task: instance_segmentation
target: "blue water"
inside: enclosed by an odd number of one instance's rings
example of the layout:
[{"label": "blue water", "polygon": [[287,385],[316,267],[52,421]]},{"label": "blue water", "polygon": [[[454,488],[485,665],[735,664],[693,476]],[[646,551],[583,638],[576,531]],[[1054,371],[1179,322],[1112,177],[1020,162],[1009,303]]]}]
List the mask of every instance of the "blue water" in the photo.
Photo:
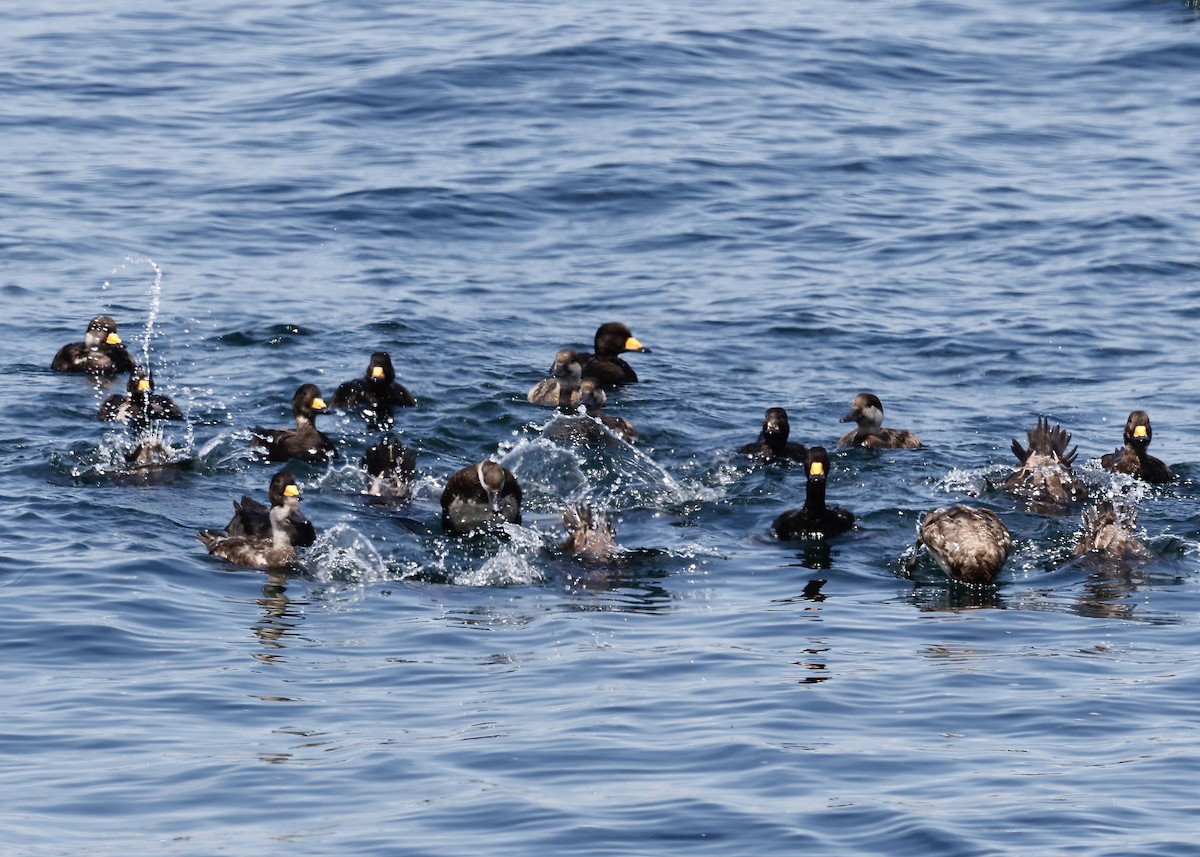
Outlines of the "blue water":
[{"label": "blue water", "polygon": [[[727,4],[273,2],[156,8],[121,0],[100,9],[64,0],[7,12],[0,59],[3,336],[0,384],[0,680],[0,853],[16,855],[907,854],[1195,855],[1195,783],[1200,771],[1200,496],[1194,439],[1200,432],[1194,341],[1200,313],[1200,13],[1183,2],[839,2]],[[344,454],[334,466],[292,465],[321,536],[293,575],[236,569],[206,555],[194,531],[224,524],[243,493],[263,499],[273,468],[245,453],[250,426],[286,426],[294,388],[311,380],[329,392],[388,349],[420,406],[398,414],[398,431],[419,457],[417,498],[397,510],[364,503],[358,456],[378,435],[352,413],[321,418]],[[1045,516],[1017,507],[997,487],[1014,462],[1009,446],[1044,413],[1070,430],[1096,493],[1122,488],[1097,467],[1134,407],[1149,411],[1174,484],[1136,489],[1140,531],[1155,557],[1138,565],[1071,562],[1078,515]],[[858,391],[877,392],[892,424],[918,432],[923,450],[836,453],[828,495],[859,518],[854,531],[825,546],[773,542],[769,522],[803,498],[802,469],[754,466],[736,456],[773,404],[788,408],[795,440],[832,447]],[[166,429],[181,464],[151,476],[122,473],[126,432],[93,418],[106,389],[47,370],[54,351],[105,311],[190,419]],[[629,357],[642,380],[609,401],[642,435],[636,446],[556,441],[553,412],[524,401],[561,346],[587,348],[598,323],[623,319],[653,352]],[[1017,544],[994,590],[952,588],[930,565],[902,574],[921,513],[963,499],[998,511]],[[438,497],[448,474],[487,455],[505,461],[525,487],[525,523],[506,544],[463,545],[440,535]],[[555,555],[563,506],[584,499],[612,511],[624,555],[597,569]],[[803,594],[820,577],[824,601]]]}]

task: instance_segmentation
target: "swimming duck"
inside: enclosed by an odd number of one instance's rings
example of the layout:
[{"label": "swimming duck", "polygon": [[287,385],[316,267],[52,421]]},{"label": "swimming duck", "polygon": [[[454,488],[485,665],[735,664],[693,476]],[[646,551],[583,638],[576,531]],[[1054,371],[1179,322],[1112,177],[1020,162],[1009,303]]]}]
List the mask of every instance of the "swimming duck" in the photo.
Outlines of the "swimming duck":
[{"label": "swimming duck", "polygon": [[857,446],[878,449],[911,449],[920,448],[921,442],[911,431],[882,427],[883,415],[883,407],[879,398],[872,393],[862,392],[854,398],[851,410],[840,421],[857,423],[857,429],[842,436],[838,442],[839,447]]},{"label": "swimming duck", "polygon": [[787,412],[783,407],[773,407],[766,410],[762,428],[756,441],[743,446],[738,450],[740,454],[768,461],[777,461],[790,460],[800,462],[806,461],[807,451],[805,445],[788,441],[790,430]]},{"label": "swimming duck", "polygon": [[1166,483],[1173,480],[1174,474],[1164,462],[1148,453],[1148,447],[1152,438],[1152,429],[1148,415],[1145,411],[1135,410],[1130,413],[1124,431],[1124,447],[1101,457],[1101,464],[1103,468],[1112,472],[1128,474],[1151,483]]},{"label": "swimming duck", "polygon": [[495,461],[485,460],[457,471],[448,480],[441,496],[443,530],[449,535],[466,535],[474,531],[500,528],[503,522],[521,524],[521,490],[515,475]]},{"label": "swimming duck", "polygon": [[582,365],[582,376],[595,378],[603,387],[610,388],[638,381],[636,373],[619,355],[631,351],[650,353],[650,349],[634,337],[628,327],[621,323],[611,322],[603,324],[597,329],[594,339],[594,353],[578,355]]},{"label": "swimming duck", "polygon": [[254,451],[272,461],[300,460],[310,462],[323,462],[337,458],[337,450],[332,441],[316,428],[314,422],[317,415],[327,407],[317,386],[313,384],[302,384],[293,396],[292,409],[296,424],[296,429],[268,429],[257,427],[251,429],[252,437],[251,446]]},{"label": "swimming duck", "polygon": [[414,483],[416,479],[416,461],[415,454],[391,437],[386,437],[377,444],[367,449],[362,460],[362,468],[367,471],[369,481],[364,493],[372,497],[393,500],[407,499],[412,495]]},{"label": "swimming duck", "polygon": [[[255,539],[269,539],[272,534],[269,510],[284,504],[290,486],[299,490],[294,476],[286,469],[276,473],[271,480],[268,493],[270,508],[245,495],[240,501],[234,501],[234,515],[225,528],[225,534],[232,536],[243,536]],[[316,540],[315,527],[297,507],[281,523],[292,545],[300,547],[311,546]]]},{"label": "swimming duck", "polygon": [[135,365],[118,334],[115,320],[109,316],[100,316],[92,319],[87,328],[83,341],[64,345],[56,354],[51,365],[51,370],[63,372],[81,372],[99,376],[111,377],[134,371]]},{"label": "swimming duck", "polygon": [[277,505],[274,501],[268,513],[270,532],[269,538],[246,535],[231,535],[227,532],[208,530],[198,532],[197,537],[212,555],[220,557],[236,565],[260,568],[276,568],[290,565],[296,561],[297,555],[285,522],[295,513],[299,512],[300,490],[294,482],[283,487],[281,500]]},{"label": "swimming duck", "polygon": [[926,547],[943,571],[953,580],[971,584],[988,584],[992,582],[1005,562],[1012,548],[1012,540],[1008,529],[997,515],[989,510],[958,504],[928,512],[919,526],[915,552],[908,564],[910,571],[915,565],[922,547]]},{"label": "swimming duck", "polygon": [[1135,535],[1136,511],[1131,507],[1117,508],[1111,500],[1105,500],[1085,508],[1081,516],[1081,530],[1079,539],[1073,551],[1076,556],[1096,552],[1112,558],[1149,558],[1153,552]]},{"label": "swimming duck", "polygon": [[576,407],[579,403],[579,391],[582,369],[578,355],[572,349],[562,349],[557,352],[554,362],[550,368],[548,377],[535,384],[527,393],[529,403],[562,407]]},{"label": "swimming duck", "polygon": [[417,403],[415,397],[407,388],[395,381],[396,375],[390,356],[387,352],[379,351],[372,354],[364,376],[344,382],[336,388],[333,399],[333,405],[340,408],[363,407],[365,416],[389,418],[393,407],[414,407]]},{"label": "swimming duck", "polygon": [[568,532],[568,536],[559,546],[560,552],[599,561],[609,560],[620,550],[615,541],[615,531],[610,518],[606,513],[581,505],[567,508],[563,515],[563,522]]},{"label": "swimming duck", "polygon": [[184,414],[169,396],[154,393],[154,384],[151,371],[147,368],[138,368],[132,373],[127,385],[128,395],[110,395],[100,405],[97,415],[98,421],[117,421],[129,423],[133,428],[138,429],[148,426],[151,421],[164,420],[184,420]]},{"label": "swimming duck", "polygon": [[827,452],[822,446],[808,448],[806,456],[806,498],[802,508],[785,512],[774,519],[771,530],[776,537],[785,540],[826,538],[838,535],[850,529],[854,522],[853,514],[845,510],[826,506],[826,479],[831,465]]},{"label": "swimming duck", "polygon": [[1067,449],[1072,436],[1057,424],[1051,429],[1047,417],[1039,417],[1038,424],[1027,432],[1029,448],[1025,450],[1015,438],[1011,448],[1021,464],[1005,481],[1004,489],[1036,504],[1062,505],[1087,498],[1087,487],[1071,470],[1078,448]]},{"label": "swimming duck", "polygon": [[604,390],[594,378],[585,378],[580,382],[579,395],[579,403],[585,407],[588,417],[601,422],[605,427],[628,443],[634,443],[638,437],[638,432],[632,423],[626,420],[601,411],[607,401],[607,396]]}]

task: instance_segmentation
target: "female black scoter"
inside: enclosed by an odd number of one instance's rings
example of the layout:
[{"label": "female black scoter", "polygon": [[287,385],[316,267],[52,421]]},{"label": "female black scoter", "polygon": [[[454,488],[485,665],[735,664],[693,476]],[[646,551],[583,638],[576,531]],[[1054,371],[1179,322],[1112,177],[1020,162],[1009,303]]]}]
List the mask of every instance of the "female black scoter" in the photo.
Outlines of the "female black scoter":
[{"label": "female black scoter", "polygon": [[562,349],[557,352],[554,362],[550,368],[548,376],[533,386],[527,393],[529,403],[562,407],[578,407],[580,395],[579,390],[582,372],[582,365],[576,352],[570,349]]},{"label": "female black scoter", "polygon": [[786,410],[781,407],[773,407],[766,410],[762,427],[757,440],[740,448],[739,454],[768,461],[789,461],[806,462],[807,450],[803,444],[789,441],[790,427]]},{"label": "female black scoter", "polygon": [[128,423],[135,429],[141,429],[147,427],[151,421],[164,420],[184,420],[184,414],[169,396],[154,393],[154,384],[151,371],[147,368],[140,368],[133,372],[127,385],[128,395],[112,395],[106,398],[100,406],[97,414],[98,421],[118,421]]},{"label": "female black scoter", "polygon": [[109,316],[100,316],[92,319],[87,328],[83,341],[68,344],[59,349],[52,362],[51,369],[55,371],[88,373],[99,376],[110,377],[134,371],[135,365],[118,334],[115,320]]},{"label": "female black scoter", "polygon": [[580,396],[579,403],[585,407],[588,417],[598,421],[608,429],[628,443],[634,443],[638,437],[638,432],[634,425],[628,420],[606,413],[602,410],[607,402],[607,395],[604,390],[594,378],[584,378],[580,383]]},{"label": "female black scoter", "polygon": [[327,407],[317,386],[313,384],[302,384],[293,396],[292,410],[296,425],[296,429],[268,429],[257,427],[251,429],[252,436],[251,447],[257,453],[272,461],[300,460],[310,462],[323,462],[337,458],[337,450],[332,441],[316,428],[314,422],[317,415]]},{"label": "female black scoter", "polygon": [[1148,447],[1152,438],[1152,429],[1148,415],[1145,411],[1135,410],[1130,413],[1124,431],[1124,447],[1101,457],[1101,464],[1103,468],[1112,472],[1128,474],[1151,483],[1167,483],[1173,480],[1174,474],[1164,462],[1148,453]]},{"label": "female black scoter", "polygon": [[281,501],[277,504],[273,503],[268,513],[270,536],[266,538],[243,535],[231,535],[227,532],[212,530],[201,530],[196,536],[212,554],[238,565],[261,568],[278,568],[293,564],[298,558],[285,522],[299,510],[300,491],[293,481],[283,488]]},{"label": "female black scoter", "polygon": [[878,449],[913,449],[921,447],[921,443],[915,434],[906,430],[882,427],[884,411],[880,399],[872,393],[862,392],[853,399],[852,408],[840,421],[857,423],[856,430],[844,434],[838,441],[839,447],[857,446]]},{"label": "female black scoter", "polygon": [[[298,489],[295,478],[288,470],[281,470],[273,476],[269,488],[269,507],[245,495],[240,501],[234,501],[234,516],[225,528],[225,533],[231,536],[243,536],[255,539],[269,539],[272,534],[269,512],[271,508],[284,505],[289,485]],[[316,539],[315,527],[297,507],[281,524],[293,546],[304,547],[312,545]]]},{"label": "female black scoter", "polygon": [[1029,448],[1025,450],[1015,438],[1012,443],[1012,450],[1020,462],[1019,467],[1005,480],[1004,489],[1036,505],[1060,506],[1087,499],[1086,484],[1073,473],[1072,466],[1077,454],[1077,448],[1067,449],[1072,436],[1058,424],[1051,428],[1047,418],[1040,416],[1036,426],[1027,432]]},{"label": "female black scoter", "polygon": [[568,536],[559,546],[560,553],[573,555],[596,561],[608,561],[621,551],[615,540],[615,531],[610,518],[605,512],[581,505],[568,507],[563,514],[563,522],[568,532]]},{"label": "female black scoter", "polygon": [[1152,551],[1136,536],[1136,510],[1132,507],[1117,508],[1111,500],[1105,500],[1086,507],[1082,513],[1080,535],[1074,550],[1075,555],[1098,553],[1114,559],[1144,559],[1153,556]]},{"label": "female black scoter", "polygon": [[383,501],[397,501],[409,499],[412,495],[416,478],[416,458],[413,452],[399,443],[396,439],[389,436],[367,449],[362,460],[362,466],[368,475],[368,483],[363,493]]},{"label": "female black scoter", "polygon": [[803,539],[818,539],[836,536],[850,529],[854,522],[853,514],[845,510],[826,506],[826,480],[830,465],[828,454],[823,447],[816,446],[808,448],[806,458],[806,499],[802,508],[788,511],[776,517],[772,525],[772,531],[777,538],[788,540]]},{"label": "female black scoter", "polygon": [[415,397],[407,388],[396,382],[396,373],[388,352],[379,351],[373,353],[363,377],[345,381],[336,388],[333,399],[333,406],[341,408],[362,407],[364,412],[371,411],[386,418],[391,415],[391,409],[395,407],[414,407],[417,403]]},{"label": "female black scoter", "polygon": [[628,326],[621,323],[612,322],[603,324],[597,329],[594,339],[594,353],[578,355],[582,365],[582,376],[594,378],[604,387],[611,388],[639,381],[637,375],[627,362],[620,358],[620,354],[633,351],[645,353],[651,353],[649,349],[633,336]]},{"label": "female black scoter", "polygon": [[926,547],[943,571],[953,580],[969,584],[980,585],[991,583],[999,572],[1012,549],[1012,538],[1007,528],[997,515],[989,510],[958,504],[928,512],[919,526],[915,551],[908,565],[910,571],[915,566],[922,547]]},{"label": "female black scoter", "polygon": [[448,480],[441,496],[442,526],[446,534],[459,536],[482,530],[499,530],[504,522],[521,524],[521,489],[515,475],[495,461],[485,460],[457,471]]}]

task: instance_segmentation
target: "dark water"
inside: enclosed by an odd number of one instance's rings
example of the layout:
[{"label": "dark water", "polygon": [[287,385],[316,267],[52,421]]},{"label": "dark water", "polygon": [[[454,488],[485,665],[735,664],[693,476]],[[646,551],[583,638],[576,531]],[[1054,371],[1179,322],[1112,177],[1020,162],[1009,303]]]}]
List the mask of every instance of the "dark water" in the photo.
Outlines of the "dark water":
[{"label": "dark water", "polygon": [[[278,3],[183,8],[53,3],[8,12],[0,64],[6,179],[0,186],[4,308],[0,492],[2,852],[21,855],[236,854],[1195,854],[1200,553],[1194,329],[1200,316],[1200,20],[1183,2],[684,4]],[[226,523],[234,498],[264,495],[272,468],[245,454],[251,425],[286,425],[292,391],[308,380],[326,389],[361,373],[373,350],[388,349],[420,404],[398,418],[422,474],[415,501],[399,510],[365,504],[357,457],[379,435],[349,413],[322,418],[344,454],[335,466],[292,465],[321,536],[294,576],[235,569],[207,556],[194,531]],[[1069,562],[1079,517],[1032,515],[996,489],[1014,460],[1008,446],[1044,413],[1071,430],[1096,493],[1122,487],[1096,467],[1135,407],[1152,414],[1155,452],[1177,471],[1174,484],[1137,490],[1139,527],[1155,556],[1136,565]],[[890,424],[914,429],[926,443],[918,452],[838,452],[829,497],[859,516],[855,531],[825,546],[776,543],[766,533],[773,516],[802,502],[801,468],[755,467],[735,456],[771,405],[787,406],[797,440],[832,446],[860,389],[880,395]],[[104,391],[47,370],[55,350],[104,310],[190,417],[165,432],[183,464],[151,478],[120,473],[126,434],[93,419]],[[587,347],[599,322],[624,319],[653,353],[630,357],[642,380],[608,405],[639,427],[637,446],[554,440],[550,412],[523,400],[561,346]],[[999,511],[1017,546],[994,590],[953,589],[929,566],[901,573],[921,512],[964,499]],[[526,523],[507,544],[462,545],[440,535],[439,488],[449,473],[486,455],[504,460],[525,487]],[[584,499],[613,511],[625,555],[610,567],[585,567],[555,555],[563,506]],[[803,593],[822,577],[824,601]]]}]

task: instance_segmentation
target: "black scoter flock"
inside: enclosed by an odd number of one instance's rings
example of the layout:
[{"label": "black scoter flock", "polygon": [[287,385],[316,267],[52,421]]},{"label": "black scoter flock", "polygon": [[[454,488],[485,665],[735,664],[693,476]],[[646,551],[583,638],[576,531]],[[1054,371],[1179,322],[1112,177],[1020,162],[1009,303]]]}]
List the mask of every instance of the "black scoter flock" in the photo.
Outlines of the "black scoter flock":
[{"label": "black scoter flock", "polygon": [[[607,442],[635,442],[638,434],[632,423],[603,411],[609,392],[639,379],[621,354],[649,351],[623,323],[609,322],[596,329],[593,353],[559,349],[547,377],[528,391],[528,402],[556,407],[572,415],[555,423],[555,431],[586,438],[601,436]],[[85,373],[108,380],[128,373],[127,395],[110,395],[100,404],[97,420],[126,422],[134,433],[134,444],[125,461],[133,468],[162,466],[170,461],[158,422],[185,418],[170,397],[156,393],[149,367],[138,367],[121,341],[114,318],[99,315],[88,324],[83,341],[63,345],[50,364],[53,371]],[[210,553],[236,565],[265,568],[290,566],[297,561],[296,547],[308,547],[316,541],[316,529],[300,510],[301,491],[293,475],[285,469],[273,474],[268,491],[269,507],[247,496],[234,503],[234,516],[222,530],[204,529],[196,535]],[[910,573],[925,550],[950,579],[968,585],[991,585],[1012,550],[1012,537],[999,515],[990,510],[960,504],[927,512],[919,522],[915,548],[905,564]],[[759,462],[804,464],[805,504],[775,517],[770,534],[781,540],[824,540],[853,529],[854,514],[826,503],[826,486],[831,464],[826,448],[792,442],[786,409],[774,405],[766,410],[758,439],[739,448],[738,454]],[[1066,430],[1042,416],[1027,433],[1027,445],[1011,441],[1017,464],[1002,486],[1034,512],[1058,515],[1088,501],[1088,485],[1072,470],[1077,453]],[[489,458],[463,468],[449,477],[440,496],[443,533],[454,536],[503,531],[504,523],[521,523],[521,487],[513,472]],[[251,428],[250,450],[267,461],[329,462],[340,456],[336,445],[316,427],[316,418],[329,408],[315,384],[302,384],[293,396],[294,428]],[[418,400],[399,382],[388,352],[373,352],[363,376],[340,384],[333,395],[333,407],[358,410],[372,425],[390,426],[394,407],[414,407]],[[1132,504],[1103,498],[1084,507],[1075,555],[1097,552],[1120,560],[1150,555],[1135,533],[1136,514]],[[368,477],[364,495],[385,503],[410,499],[417,474],[416,456],[390,434],[364,452],[362,466]],[[913,432],[883,426],[884,408],[876,394],[861,392],[841,421],[857,424],[837,441],[838,448],[917,449],[922,444]],[[1123,447],[1101,457],[1102,468],[1154,484],[1174,480],[1171,468],[1147,452],[1153,433],[1145,410],[1128,414]],[[571,505],[562,514],[568,535],[559,551],[605,562],[619,553],[611,520],[603,510]]]}]

